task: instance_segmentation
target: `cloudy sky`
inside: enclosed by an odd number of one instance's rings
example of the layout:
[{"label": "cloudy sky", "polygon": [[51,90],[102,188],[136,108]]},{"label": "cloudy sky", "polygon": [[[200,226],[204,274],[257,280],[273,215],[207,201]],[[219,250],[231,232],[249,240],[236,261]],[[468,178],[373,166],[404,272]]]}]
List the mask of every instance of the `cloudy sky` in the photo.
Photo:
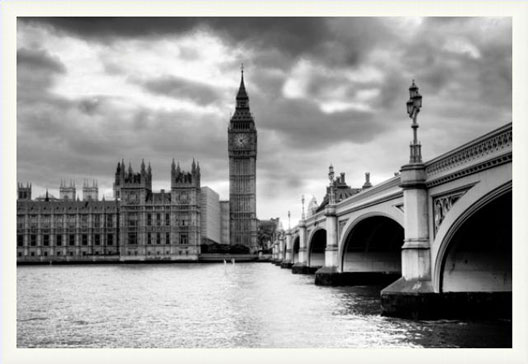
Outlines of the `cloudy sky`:
[{"label": "cloudy sky", "polygon": [[17,18],[17,181],[32,181],[35,197],[48,189],[57,196],[60,179],[76,179],[78,187],[85,178],[98,179],[101,195],[111,198],[113,178],[117,162],[123,158],[138,170],[142,158],[152,163],[155,190],[170,188],[170,164],[173,157],[189,169],[193,157],[200,161],[203,184],[216,190],[222,199],[228,199],[227,129],[240,79],[240,64],[244,62],[246,86],[258,130],[257,191],[257,216],[262,219],[279,216],[287,221],[287,211],[291,209],[293,226],[301,215],[301,194],[322,200],[327,179],[328,165],[332,162],[337,172],[345,172],[350,186],[360,187],[368,170],[374,184],[391,177],[408,159],[412,134],[405,106],[411,81],[415,79],[423,98],[419,134],[425,161],[511,121],[512,73],[510,18]]}]

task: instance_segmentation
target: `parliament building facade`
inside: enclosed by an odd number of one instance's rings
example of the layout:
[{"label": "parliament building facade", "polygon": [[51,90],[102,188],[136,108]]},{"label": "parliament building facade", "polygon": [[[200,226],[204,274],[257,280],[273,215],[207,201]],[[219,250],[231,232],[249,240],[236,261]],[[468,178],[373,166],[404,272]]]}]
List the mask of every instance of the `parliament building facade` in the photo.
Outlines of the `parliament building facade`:
[{"label": "parliament building facade", "polygon": [[114,200],[98,200],[98,187],[96,183],[84,182],[82,200],[77,197],[75,182],[61,182],[58,199],[48,194],[32,200],[32,184],[18,184],[17,207],[17,263],[163,261],[198,260],[202,243],[213,243],[245,245],[252,254],[257,252],[256,185],[256,130],[253,118],[249,111],[249,100],[245,89],[243,75],[237,96],[236,110],[228,128],[228,143],[230,186],[230,201],[219,201],[218,194],[207,187],[201,187],[201,173],[199,164],[193,160],[190,171],[185,171],[173,160],[171,166],[171,176],[170,191],[152,192],[152,169],[142,161],[139,172],[135,172],[130,164],[126,166],[124,160],[117,164],[113,186]]}]

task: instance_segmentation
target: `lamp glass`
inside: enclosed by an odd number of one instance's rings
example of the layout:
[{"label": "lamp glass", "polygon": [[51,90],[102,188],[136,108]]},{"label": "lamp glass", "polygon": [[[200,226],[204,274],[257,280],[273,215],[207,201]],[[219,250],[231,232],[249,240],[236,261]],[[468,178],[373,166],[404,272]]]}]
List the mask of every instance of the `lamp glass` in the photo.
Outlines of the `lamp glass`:
[{"label": "lamp glass", "polygon": [[413,111],[413,102],[414,101],[411,100],[407,101],[407,111],[409,115],[411,115]]}]

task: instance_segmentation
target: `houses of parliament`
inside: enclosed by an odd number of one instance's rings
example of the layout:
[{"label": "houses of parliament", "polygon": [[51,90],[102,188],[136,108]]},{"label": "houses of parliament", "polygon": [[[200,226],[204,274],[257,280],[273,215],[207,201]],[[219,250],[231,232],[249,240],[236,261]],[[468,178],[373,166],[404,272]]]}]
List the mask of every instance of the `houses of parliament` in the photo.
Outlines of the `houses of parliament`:
[{"label": "houses of parliament", "polygon": [[173,160],[171,164],[170,190],[152,191],[152,169],[142,161],[138,171],[122,160],[116,165],[113,188],[113,200],[99,199],[97,182],[83,182],[81,199],[74,181],[61,181],[58,198],[47,193],[32,200],[32,184],[18,183],[17,206],[17,263],[158,261],[199,260],[202,244],[214,243],[245,246],[250,253],[257,253],[256,181],[257,133],[253,117],[251,113],[242,70],[240,85],[236,98],[236,109],[228,125],[229,187],[229,201],[220,201],[218,194],[209,187],[201,186],[201,172],[199,163],[193,160],[189,169],[185,170]]}]

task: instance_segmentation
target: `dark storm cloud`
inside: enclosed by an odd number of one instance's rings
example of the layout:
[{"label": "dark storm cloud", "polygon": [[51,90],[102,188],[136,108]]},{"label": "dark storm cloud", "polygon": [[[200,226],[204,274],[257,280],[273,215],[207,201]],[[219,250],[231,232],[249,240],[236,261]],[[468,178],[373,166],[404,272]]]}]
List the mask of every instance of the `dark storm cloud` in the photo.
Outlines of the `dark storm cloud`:
[{"label": "dark storm cloud", "polygon": [[30,49],[22,48],[17,50],[17,97],[19,102],[18,107],[21,108],[20,102],[32,102],[39,103],[46,102],[48,89],[52,86],[55,79],[58,75],[62,75],[66,73],[66,67],[58,58],[53,56],[45,50],[41,49]]},{"label": "dark storm cloud", "polygon": [[[175,17],[171,18],[164,17],[154,18],[144,17],[110,18],[59,17],[49,18],[43,17],[35,18],[20,18],[22,22],[42,24],[54,30],[99,42],[111,42],[124,39],[153,38],[176,35],[183,35],[198,30],[206,30],[219,37],[231,45],[236,45],[257,51],[262,51],[262,55],[254,60],[256,64],[276,64],[276,57],[266,57],[275,50],[290,61],[303,55],[322,59],[332,64],[356,64],[365,55],[365,51],[383,43],[390,42],[392,37],[390,29],[380,19],[351,18],[282,17],[278,18],[260,17],[190,18]],[[188,49],[183,55],[192,58],[194,52]]]},{"label": "dark storm cloud", "polygon": [[59,73],[63,73],[67,70],[64,65],[58,58],[51,55],[45,50],[41,49],[30,49],[22,48],[17,50],[17,67],[27,67],[28,69],[39,70],[46,70],[50,72]]},{"label": "dark storm cloud", "polygon": [[160,95],[169,96],[178,99],[188,99],[203,105],[212,103],[218,100],[220,96],[216,90],[208,85],[174,76],[166,76],[155,79],[144,81],[132,81],[141,84],[147,91]]}]

